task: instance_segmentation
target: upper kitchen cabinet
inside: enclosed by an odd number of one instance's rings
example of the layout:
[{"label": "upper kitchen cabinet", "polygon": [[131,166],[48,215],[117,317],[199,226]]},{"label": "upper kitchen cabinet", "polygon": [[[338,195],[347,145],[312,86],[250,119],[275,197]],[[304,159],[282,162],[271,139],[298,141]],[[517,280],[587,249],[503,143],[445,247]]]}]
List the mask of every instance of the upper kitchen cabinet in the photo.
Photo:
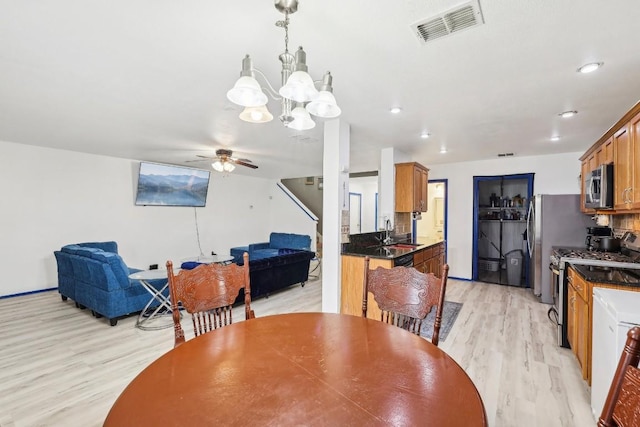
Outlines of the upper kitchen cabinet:
[{"label": "upper kitchen cabinet", "polygon": [[614,197],[614,209],[621,210],[640,209],[640,113],[638,113],[625,125],[615,133],[613,137],[614,145],[614,186],[615,190]]},{"label": "upper kitchen cabinet", "polygon": [[581,158],[582,189],[581,193],[582,211],[586,213],[593,213],[597,210],[586,208],[585,201],[588,190],[585,184],[585,178],[600,165],[613,163],[613,172],[614,176],[613,183],[613,210],[601,211],[612,214],[621,213],[640,212],[640,101],[630,110],[597,141]]},{"label": "upper kitchen cabinet", "polygon": [[401,163],[395,165],[395,212],[427,212],[427,207],[428,169],[420,164],[415,162]]}]

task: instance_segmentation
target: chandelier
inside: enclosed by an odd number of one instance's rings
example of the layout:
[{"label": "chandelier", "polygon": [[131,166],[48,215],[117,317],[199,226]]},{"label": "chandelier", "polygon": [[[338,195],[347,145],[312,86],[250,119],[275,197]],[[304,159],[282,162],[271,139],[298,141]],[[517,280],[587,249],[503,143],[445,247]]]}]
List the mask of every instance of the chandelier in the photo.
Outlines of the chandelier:
[{"label": "chandelier", "polygon": [[250,56],[246,55],[242,62],[242,70],[239,78],[232,89],[227,92],[227,98],[232,102],[245,108],[239,116],[241,120],[253,123],[264,123],[272,120],[273,116],[267,108],[268,99],[255,77],[255,73],[259,74],[265,81],[267,86],[265,90],[273,99],[281,101],[281,113],[279,117],[281,121],[286,127],[297,130],[307,130],[315,127],[315,123],[311,118],[310,114],[324,118],[334,118],[342,114],[333,94],[332,79],[330,72],[326,72],[321,82],[319,90],[315,88],[315,83],[307,71],[306,54],[301,46],[293,55],[288,50],[289,37],[288,33],[289,15],[297,12],[298,0],[275,0],[275,7],[285,16],[284,20],[276,21],[276,26],[284,28],[285,32],[285,51],[278,57],[282,64],[281,76],[282,86],[277,92],[262,72],[254,67]]}]

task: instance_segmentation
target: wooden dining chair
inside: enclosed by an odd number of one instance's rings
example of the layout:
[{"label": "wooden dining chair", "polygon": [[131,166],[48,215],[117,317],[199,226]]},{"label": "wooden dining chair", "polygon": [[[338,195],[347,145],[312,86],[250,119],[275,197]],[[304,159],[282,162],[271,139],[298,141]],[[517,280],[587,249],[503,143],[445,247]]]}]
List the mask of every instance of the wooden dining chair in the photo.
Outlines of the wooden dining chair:
[{"label": "wooden dining chair", "polygon": [[640,427],[640,369],[638,369],[640,360],[640,327],[635,326],[627,332],[627,340],[619,361],[608,395],[598,422],[599,427]]},{"label": "wooden dining chair", "polygon": [[422,273],[414,268],[401,266],[390,268],[379,267],[374,270],[369,269],[369,257],[365,257],[364,272],[362,316],[367,318],[368,302],[368,294],[371,293],[381,312],[380,321],[395,325],[418,335],[420,334],[423,321],[435,305],[436,309],[432,338],[432,343],[437,346],[439,341],[439,337],[449,266],[444,264],[442,270],[442,277],[438,278],[432,273]]},{"label": "wooden dining chair", "polygon": [[175,335],[174,348],[185,342],[184,332],[180,323],[179,304],[192,316],[195,337],[202,334],[232,323],[232,306],[238,296],[240,289],[244,288],[245,320],[256,318],[251,306],[248,253],[244,253],[244,265],[241,267],[233,263],[226,265],[217,263],[203,264],[191,270],[182,270],[175,276],[173,272],[173,265],[170,260],[166,262]]}]

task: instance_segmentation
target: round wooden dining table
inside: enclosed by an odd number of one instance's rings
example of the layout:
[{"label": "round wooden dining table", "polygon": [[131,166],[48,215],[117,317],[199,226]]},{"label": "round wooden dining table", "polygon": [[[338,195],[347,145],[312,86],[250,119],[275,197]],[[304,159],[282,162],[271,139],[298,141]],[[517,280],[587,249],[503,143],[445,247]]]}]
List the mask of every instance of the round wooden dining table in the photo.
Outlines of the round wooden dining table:
[{"label": "round wooden dining table", "polygon": [[213,426],[222,425],[314,426],[381,425],[414,426],[487,426],[485,410],[476,387],[461,367],[443,351],[426,340],[394,326],[378,321],[355,316],[325,313],[296,313],[262,317],[230,325],[197,337],[166,353],[141,372],[126,388],[115,402],[106,419],[104,426],[181,425]]}]

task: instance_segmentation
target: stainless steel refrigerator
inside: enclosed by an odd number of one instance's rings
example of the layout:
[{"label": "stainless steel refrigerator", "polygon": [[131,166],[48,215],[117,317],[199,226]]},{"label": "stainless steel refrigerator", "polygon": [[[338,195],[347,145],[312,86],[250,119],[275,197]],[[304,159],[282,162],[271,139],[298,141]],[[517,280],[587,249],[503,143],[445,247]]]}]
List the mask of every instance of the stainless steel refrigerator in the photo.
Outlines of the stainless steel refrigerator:
[{"label": "stainless steel refrigerator", "polygon": [[584,248],[587,231],[586,227],[595,225],[590,216],[580,212],[580,194],[554,195],[544,195],[534,195],[530,203],[527,218],[527,243],[531,261],[530,272],[534,295],[539,296],[542,303],[553,304],[553,293],[551,275],[549,268],[551,251],[552,246],[573,247]]}]

